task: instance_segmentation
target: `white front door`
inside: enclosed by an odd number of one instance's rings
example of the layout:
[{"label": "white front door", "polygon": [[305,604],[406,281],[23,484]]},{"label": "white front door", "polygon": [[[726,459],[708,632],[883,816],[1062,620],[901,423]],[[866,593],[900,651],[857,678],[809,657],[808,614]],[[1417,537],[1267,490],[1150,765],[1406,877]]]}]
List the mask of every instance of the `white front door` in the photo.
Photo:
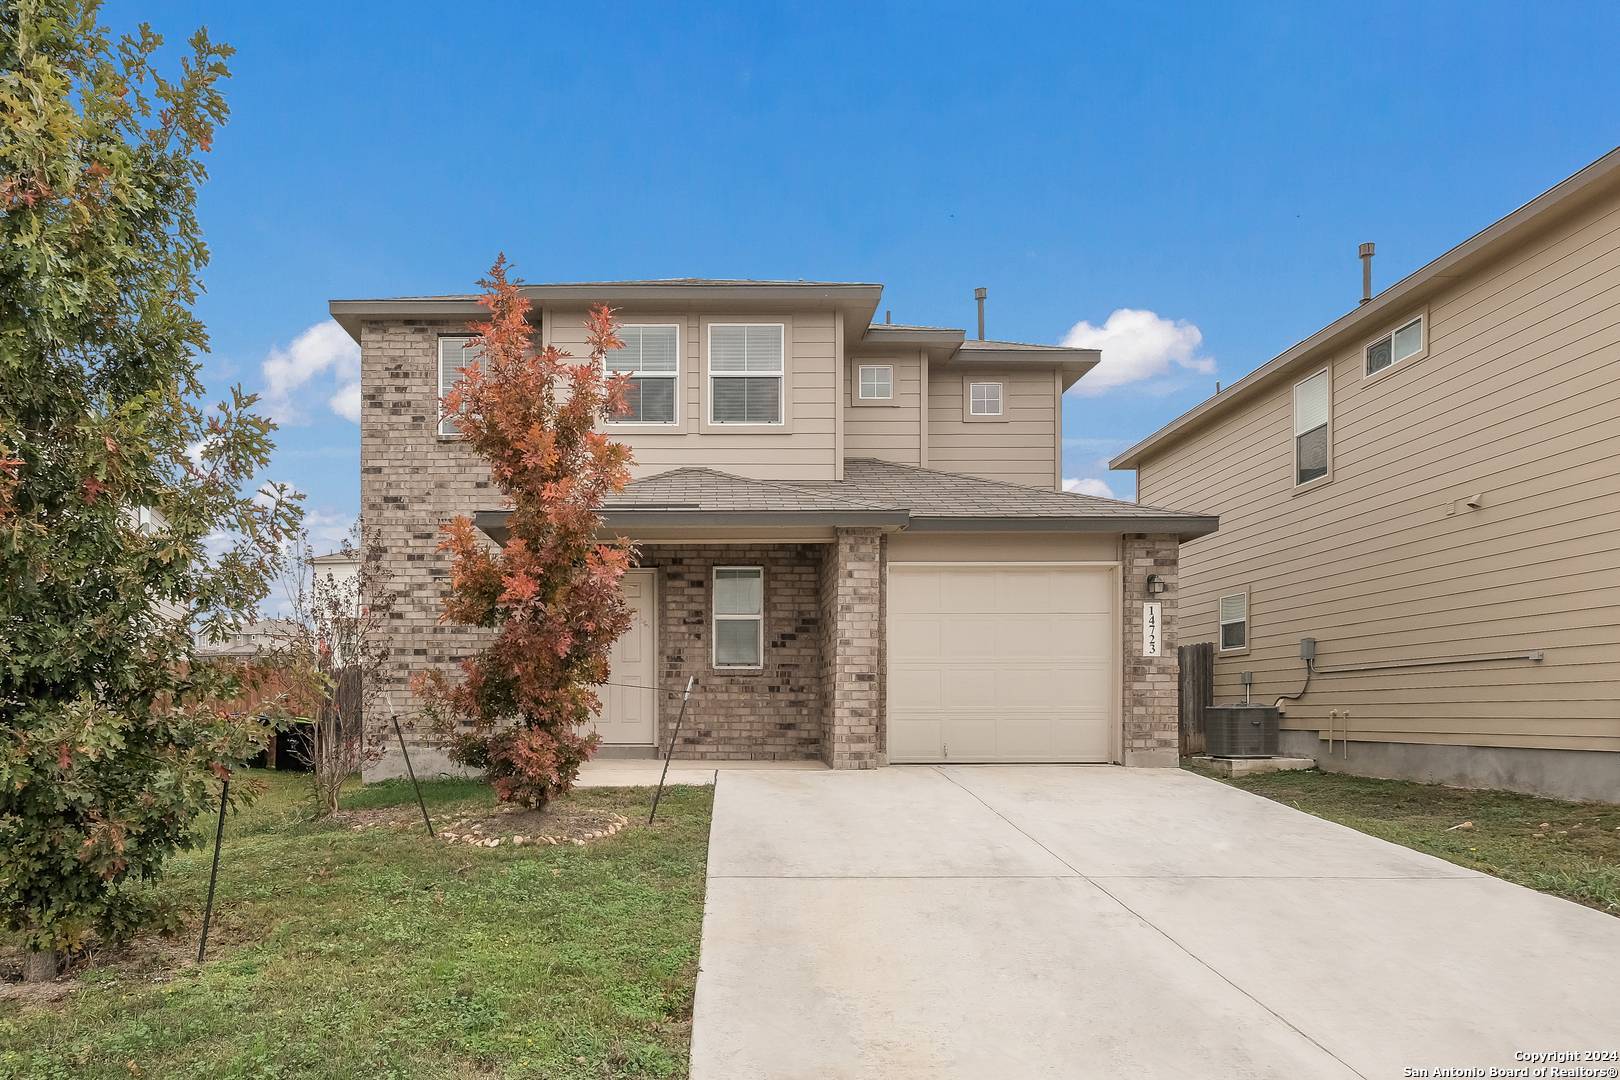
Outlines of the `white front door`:
[{"label": "white front door", "polygon": [[655,570],[627,570],[621,582],[621,591],[632,618],[630,627],[615,643],[611,651],[609,684],[597,691],[604,704],[603,712],[596,717],[592,727],[608,745],[652,745],[655,740],[658,694],[652,687],[656,686]]},{"label": "white front door", "polygon": [[903,564],[888,568],[888,746],[892,762],[1108,762],[1116,701],[1115,581],[1111,568],[1065,565]]}]

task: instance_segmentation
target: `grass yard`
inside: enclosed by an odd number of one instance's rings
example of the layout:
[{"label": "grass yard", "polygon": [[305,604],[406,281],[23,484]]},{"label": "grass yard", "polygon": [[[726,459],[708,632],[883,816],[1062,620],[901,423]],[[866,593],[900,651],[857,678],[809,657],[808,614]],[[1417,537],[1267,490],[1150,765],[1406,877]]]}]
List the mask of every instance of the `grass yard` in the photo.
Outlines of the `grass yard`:
[{"label": "grass yard", "polygon": [[1572,803],[1497,790],[1474,790],[1322,772],[1313,769],[1218,780],[1368,834],[1620,916],[1620,805]]},{"label": "grass yard", "polygon": [[[179,1078],[678,1077],[687,1075],[691,1005],[698,960],[712,787],[676,787],[666,791],[655,827],[645,828],[651,789],[580,789],[565,804],[625,815],[633,826],[588,844],[489,848],[429,841],[421,822],[367,827],[313,819],[306,782],[291,774],[260,773],[270,789],[256,806],[228,819],[207,962],[193,966],[212,850],[177,858],[159,889],[187,913],[193,933],[176,943],[145,940],[94,957],[76,974],[85,985],[58,1004],[0,1003],[0,1080]],[[494,810],[493,791],[471,782],[447,780],[423,785],[436,824]],[[408,782],[386,782],[347,792],[343,806],[358,810],[415,804]],[[214,819],[198,823],[212,845]]]}]

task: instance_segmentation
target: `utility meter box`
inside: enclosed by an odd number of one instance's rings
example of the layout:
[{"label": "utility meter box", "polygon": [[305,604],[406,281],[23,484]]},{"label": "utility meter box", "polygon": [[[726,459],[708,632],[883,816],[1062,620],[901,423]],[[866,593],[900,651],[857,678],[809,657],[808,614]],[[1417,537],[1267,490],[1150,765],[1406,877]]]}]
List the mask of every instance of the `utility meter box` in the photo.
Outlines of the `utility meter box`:
[{"label": "utility meter box", "polygon": [[1204,711],[1206,751],[1211,757],[1230,758],[1273,758],[1278,753],[1280,711],[1274,706],[1245,703],[1206,706]]}]

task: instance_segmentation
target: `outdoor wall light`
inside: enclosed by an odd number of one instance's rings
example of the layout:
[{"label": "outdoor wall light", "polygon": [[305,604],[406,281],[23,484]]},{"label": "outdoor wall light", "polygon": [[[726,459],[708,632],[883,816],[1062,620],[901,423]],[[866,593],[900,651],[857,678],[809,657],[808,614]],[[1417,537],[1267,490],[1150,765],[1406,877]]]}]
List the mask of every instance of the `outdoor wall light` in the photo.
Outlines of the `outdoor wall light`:
[{"label": "outdoor wall light", "polygon": [[1155,595],[1164,593],[1168,589],[1168,585],[1160,576],[1156,575],[1149,575],[1146,580],[1146,589],[1149,594]]}]

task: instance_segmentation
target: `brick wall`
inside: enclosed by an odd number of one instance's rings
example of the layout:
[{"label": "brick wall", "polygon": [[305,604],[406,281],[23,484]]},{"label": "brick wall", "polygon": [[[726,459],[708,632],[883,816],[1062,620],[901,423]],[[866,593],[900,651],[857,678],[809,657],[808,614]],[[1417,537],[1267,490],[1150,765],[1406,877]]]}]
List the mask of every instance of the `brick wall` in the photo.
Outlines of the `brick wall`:
[{"label": "brick wall", "polygon": [[[1123,701],[1122,763],[1128,766],[1173,767],[1179,765],[1177,626],[1176,605],[1179,542],[1174,534],[1126,534],[1123,539],[1124,582]],[[1162,605],[1161,645],[1159,657],[1143,657],[1143,603],[1156,602]],[[1147,593],[1146,578],[1155,574],[1165,581],[1169,589],[1154,596]]]},{"label": "brick wall", "polygon": [[[641,548],[640,565],[659,569],[659,684],[665,691],[659,719],[659,746],[667,748],[689,675],[697,678],[674,757],[715,760],[807,760],[822,756],[824,696],[820,575],[824,545],[689,545],[647,544]],[[730,671],[712,667],[712,570],[717,565],[762,566],[764,586],[764,667],[758,671]]]},{"label": "brick wall", "polygon": [[[456,439],[437,436],[437,340],[440,335],[466,332],[459,321],[408,321],[366,322],[362,328],[362,386],[361,489],[363,525],[381,530],[385,566],[394,573],[389,586],[399,594],[390,617],[392,659],[386,686],[402,716],[412,716],[416,709],[408,685],[413,672],[431,665],[454,670],[461,659],[491,641],[494,632],[438,623],[442,598],[448,587],[448,557],[437,553],[438,526],[457,515],[499,506],[499,495],[491,485],[488,467]],[[419,730],[411,754],[418,776],[456,769],[444,755],[422,742]],[[395,742],[389,740],[384,759],[366,771],[366,779],[378,779],[405,773]]]},{"label": "brick wall", "polygon": [[872,768],[886,764],[885,699],[885,541],[879,529],[837,529],[837,544],[828,545],[820,576],[822,612],[829,623],[823,646],[823,665],[830,697],[824,730],[822,760],[834,768]]}]

